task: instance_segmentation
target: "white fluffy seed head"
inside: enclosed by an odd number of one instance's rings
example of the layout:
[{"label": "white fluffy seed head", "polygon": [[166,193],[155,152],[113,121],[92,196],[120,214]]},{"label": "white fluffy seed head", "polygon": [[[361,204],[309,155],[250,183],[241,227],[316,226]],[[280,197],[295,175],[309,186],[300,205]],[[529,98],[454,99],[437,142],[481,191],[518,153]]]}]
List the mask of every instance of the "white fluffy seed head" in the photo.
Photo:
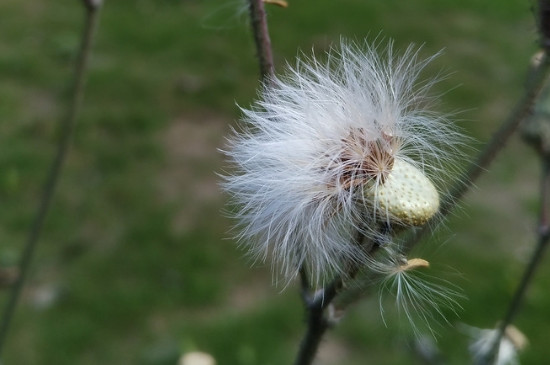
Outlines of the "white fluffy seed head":
[{"label": "white fluffy seed head", "polygon": [[[243,109],[242,128],[229,137],[225,153],[233,163],[234,172],[224,177],[223,188],[232,195],[235,206],[234,216],[239,220],[241,242],[256,259],[265,259],[269,256],[286,281],[293,279],[302,267],[306,268],[315,285],[334,273],[343,274],[350,263],[368,263],[368,258],[356,241],[358,232],[373,240],[378,234],[380,222],[408,226],[425,223],[437,210],[439,186],[453,157],[460,136],[446,119],[428,110],[430,99],[426,93],[435,80],[419,80],[419,73],[431,59],[420,60],[416,48],[410,47],[400,56],[394,55],[391,43],[385,48],[366,44],[362,47],[343,42],[340,47],[329,52],[324,61],[312,57],[297,61],[296,67],[288,67],[287,72],[262,90],[252,109]],[[415,195],[415,202],[403,199],[400,192],[390,192],[387,187],[393,186]],[[389,194],[393,194],[391,199],[383,198]]]}]

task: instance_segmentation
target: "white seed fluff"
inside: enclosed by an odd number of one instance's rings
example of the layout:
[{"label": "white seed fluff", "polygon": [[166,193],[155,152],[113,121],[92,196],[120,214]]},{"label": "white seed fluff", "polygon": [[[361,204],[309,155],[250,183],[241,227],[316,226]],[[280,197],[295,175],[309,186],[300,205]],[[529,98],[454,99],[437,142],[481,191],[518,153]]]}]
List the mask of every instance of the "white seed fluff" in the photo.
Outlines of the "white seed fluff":
[{"label": "white seed fluff", "polygon": [[[239,239],[255,259],[266,260],[270,255],[274,267],[286,281],[293,279],[302,267],[307,270],[313,282],[318,284],[332,274],[344,274],[350,263],[368,265],[366,254],[357,242],[358,232],[373,240],[382,222],[395,223],[399,216],[390,212],[389,205],[375,205],[362,190],[367,185],[375,191],[391,179],[394,165],[407,166],[424,175],[437,187],[455,150],[460,135],[446,119],[426,109],[432,100],[426,93],[435,80],[419,80],[419,73],[433,57],[423,60],[418,58],[418,50],[411,46],[400,57],[393,54],[391,42],[386,48],[369,45],[359,46],[342,42],[341,46],[328,52],[324,61],[312,57],[297,61],[296,67],[289,67],[283,76],[273,79],[261,92],[253,107],[243,111],[242,126],[228,138],[228,146],[224,152],[232,162],[232,172],[224,177],[223,188],[231,194],[235,208],[233,214],[239,221]],[[402,225],[411,226],[410,222],[403,220]]]}]

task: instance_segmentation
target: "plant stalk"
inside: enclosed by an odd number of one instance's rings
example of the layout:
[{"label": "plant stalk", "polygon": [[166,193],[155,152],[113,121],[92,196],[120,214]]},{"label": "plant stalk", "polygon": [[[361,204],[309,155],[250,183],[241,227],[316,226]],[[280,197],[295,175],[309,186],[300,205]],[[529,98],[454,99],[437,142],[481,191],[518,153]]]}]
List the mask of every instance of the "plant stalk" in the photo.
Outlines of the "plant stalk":
[{"label": "plant stalk", "polygon": [[[313,294],[309,293],[309,283],[303,280],[308,277],[304,274],[301,275],[302,296],[307,313],[307,327],[306,332],[303,338],[294,365],[308,365],[312,364],[318,349],[320,343],[325,333],[331,326],[335,318],[328,318],[325,312],[344,286],[344,277],[340,275],[335,278],[331,283],[318,292]],[[350,264],[346,278],[354,278],[359,271],[359,267],[355,264]],[[355,239],[358,245],[363,245],[365,237],[359,230]],[[369,246],[370,255],[379,247],[376,243]]]},{"label": "plant stalk", "polygon": [[35,216],[30,227],[26,242],[18,264],[18,275],[14,283],[3,312],[0,324],[0,355],[4,346],[11,321],[15,312],[16,306],[26,279],[35,249],[54,195],[58,180],[70,146],[79,108],[83,98],[85,77],[94,33],[97,26],[98,15],[101,1],[97,0],[83,0],[85,11],[85,22],[75,68],[73,83],[71,87],[71,98],[68,104],[66,117],[61,120],[59,126],[60,134],[55,156],[50,166]]},{"label": "plant stalk", "polygon": [[541,262],[550,239],[550,156],[546,156],[543,160],[542,176],[541,183],[541,203],[538,232],[538,241],[535,249],[526,268],[520,283],[513,296],[503,320],[499,323],[498,331],[491,349],[489,353],[491,364],[496,363],[498,353],[501,341],[505,333],[506,329],[512,322],[518,313],[523,299],[537,269]]},{"label": "plant stalk", "polygon": [[249,0],[249,7],[252,29],[258,57],[260,69],[260,79],[265,85],[274,77],[274,65],[272,53],[271,42],[268,29],[266,13],[263,1],[261,0]]}]

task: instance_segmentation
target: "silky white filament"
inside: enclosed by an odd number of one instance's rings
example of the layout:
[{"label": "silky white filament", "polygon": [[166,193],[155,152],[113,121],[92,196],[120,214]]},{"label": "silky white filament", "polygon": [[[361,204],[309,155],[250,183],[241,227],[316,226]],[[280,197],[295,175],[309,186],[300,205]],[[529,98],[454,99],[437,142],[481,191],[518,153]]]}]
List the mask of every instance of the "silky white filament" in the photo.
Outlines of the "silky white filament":
[{"label": "silky white filament", "polygon": [[[401,56],[394,54],[391,42],[387,47],[365,44],[361,46],[344,42],[339,47],[328,52],[324,61],[312,56],[299,58],[295,67],[288,67],[286,73],[274,79],[262,89],[252,109],[243,109],[242,124],[230,135],[225,152],[232,164],[231,171],[224,176],[223,188],[233,197],[233,215],[238,221],[240,242],[255,259],[266,260],[269,256],[275,268],[286,282],[294,278],[302,267],[307,270],[314,284],[318,284],[331,275],[345,273],[350,264],[369,264],[370,259],[358,242],[358,232],[373,242],[379,234],[381,224],[406,227],[423,224],[437,211],[441,186],[455,155],[461,136],[447,119],[429,110],[432,100],[426,93],[436,80],[419,80],[419,74],[432,58],[420,59],[416,48],[409,46]],[[386,182],[416,196],[412,203],[400,194],[383,189]],[[397,196],[398,201],[387,200],[387,196]],[[414,210],[417,205],[425,210],[421,212]]]}]

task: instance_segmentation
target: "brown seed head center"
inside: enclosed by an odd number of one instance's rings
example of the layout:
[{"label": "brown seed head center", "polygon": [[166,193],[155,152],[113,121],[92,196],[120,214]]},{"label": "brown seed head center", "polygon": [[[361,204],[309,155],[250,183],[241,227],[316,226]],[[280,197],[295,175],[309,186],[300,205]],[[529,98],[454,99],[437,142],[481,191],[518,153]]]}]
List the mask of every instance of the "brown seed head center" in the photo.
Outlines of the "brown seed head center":
[{"label": "brown seed head center", "polygon": [[348,137],[341,139],[346,147],[341,154],[338,161],[344,167],[339,177],[340,186],[346,190],[350,190],[362,185],[367,181],[374,180],[378,183],[383,184],[389,175],[393,167],[394,161],[394,154],[397,147],[397,139],[388,133],[382,132],[381,137],[374,140],[367,140],[367,136],[363,128],[359,128],[349,133]]}]

